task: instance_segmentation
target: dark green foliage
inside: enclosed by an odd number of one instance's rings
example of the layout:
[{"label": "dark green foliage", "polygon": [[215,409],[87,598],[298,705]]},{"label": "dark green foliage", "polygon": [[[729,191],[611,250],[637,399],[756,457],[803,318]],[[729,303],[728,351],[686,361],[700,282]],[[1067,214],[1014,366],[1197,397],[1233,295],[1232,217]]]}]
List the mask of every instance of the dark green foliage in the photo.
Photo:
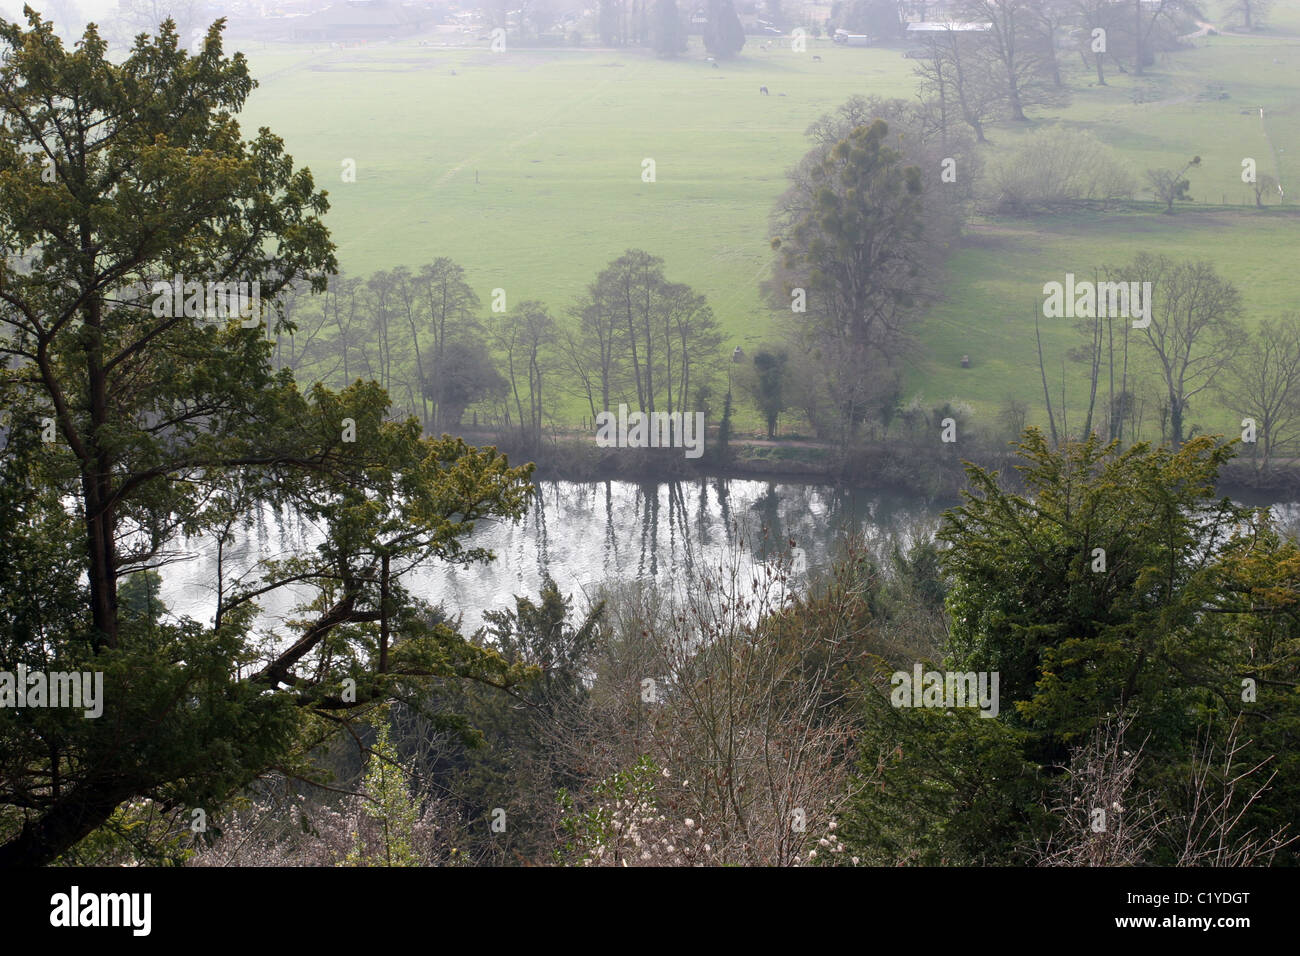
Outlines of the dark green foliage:
[{"label": "dark green foliage", "polygon": [[[154,282],[258,281],[263,305],[296,280],[321,288],[336,262],[321,217],[329,204],[268,129],[245,142],[235,118],[254,86],[242,55],[223,56],[219,21],[194,57],[184,52],[169,21],[157,37],[141,36],[123,61],[109,60],[94,28],[69,52],[33,12],[29,30],[0,22],[5,121],[0,127],[0,230],[9,254],[0,265],[0,339],[10,360],[0,376],[10,430],[4,445],[0,561],[0,666],[103,673],[103,716],[91,719],[68,707],[0,710],[0,863],[47,864],[72,850],[128,801],[152,800],[164,814],[217,807],[269,767],[308,772],[303,755],[357,712],[431,675],[462,676],[507,685],[523,675],[491,651],[471,646],[404,589],[401,578],[418,561],[440,558],[467,563],[491,557],[465,540],[476,519],[520,516],[530,493],[529,469],[511,468],[495,451],[421,438],[418,421],[385,421],[390,399],[374,382],[299,392],[288,371],[273,371],[265,331],[228,317],[156,309]],[[321,530],[316,550],[264,563],[244,577],[222,574],[210,623],[163,616],[150,576],[186,536],[216,548],[255,516],[292,509]],[[267,639],[253,628],[260,599],[290,585],[308,592],[289,625]],[[247,324],[277,323],[270,311]]]},{"label": "dark green foliage", "polygon": [[766,423],[768,439],[775,438],[776,423],[780,414],[788,406],[785,394],[786,383],[785,379],[788,356],[784,351],[759,350],[754,354],[753,361],[755,376],[752,389],[754,400]]},{"label": "dark green foliage", "polygon": [[446,428],[454,428],[460,425],[468,407],[486,399],[501,398],[508,394],[509,384],[497,369],[490,351],[480,342],[454,341],[447,344],[440,359],[436,362],[425,385],[426,395],[438,403],[441,425]]},{"label": "dark green foliage", "polygon": [[883,702],[887,667],[882,665],[878,692],[868,697],[860,770],[861,793],[845,823],[849,846],[872,862],[1021,863],[1035,860],[1049,833],[1063,858],[1077,863],[1098,858],[1071,820],[1088,814],[1049,812],[1075,784],[1066,771],[1116,713],[1130,720],[1114,751],[1091,750],[1091,766],[1140,750],[1142,762],[1109,813],[1134,813],[1153,838],[1144,845],[1136,832],[1122,850],[1151,863],[1223,863],[1272,859],[1249,848],[1297,822],[1298,766],[1293,754],[1300,702],[1294,690],[1300,667],[1295,608],[1300,606],[1300,552],[1270,529],[1268,515],[1214,496],[1217,473],[1233,449],[1202,437],[1176,450],[1101,445],[1095,438],[1055,450],[1032,428],[1019,444],[1024,495],[1005,490],[995,475],[968,465],[971,488],[963,505],[948,512],[940,537],[947,549],[917,548],[903,562],[917,596],[943,593],[935,562],[942,565],[950,623],[947,670],[998,672],[1001,712],[990,720],[967,710],[893,709]]},{"label": "dark green foliage", "polygon": [[[426,713],[462,715],[470,732],[423,768],[449,793],[454,793],[467,819],[482,821],[470,830],[479,843],[477,851],[506,863],[546,859],[555,816],[554,795],[558,789],[575,786],[574,761],[582,756],[566,752],[564,729],[573,725],[588,694],[583,676],[604,615],[599,604],[579,620],[573,620],[573,598],[562,595],[554,581],[545,576],[537,600],[517,595],[514,607],[484,612],[484,628],[474,639],[478,645],[499,655],[508,665],[532,675],[508,692],[484,685],[444,683],[419,709]],[[495,807],[504,808],[509,823],[504,834],[492,834],[486,821]],[[407,732],[415,738],[423,731],[416,725]],[[422,742],[412,738],[412,748]]]},{"label": "dark green foliage", "polygon": [[676,0],[656,0],[653,42],[656,54],[661,57],[672,58],[685,51],[687,47],[686,31],[683,26],[677,5]]},{"label": "dark green foliage", "polygon": [[707,11],[707,22],[704,27],[703,37],[706,50],[720,59],[730,59],[740,52],[745,42],[744,32],[732,0],[708,0]]},{"label": "dark green foliage", "polygon": [[922,865],[1006,865],[1026,862],[1030,836],[1042,830],[1046,814],[1039,805],[1043,787],[1038,767],[1023,756],[1023,732],[969,710],[890,709],[887,699],[880,697],[861,745],[860,775],[862,788],[845,817],[844,842],[868,864],[891,865],[903,862]]},{"label": "dark green foliage", "polygon": [[1020,444],[1027,495],[1008,494],[981,468],[967,468],[973,488],[964,505],[951,511],[941,536],[949,545],[944,564],[951,577],[952,653],[960,669],[999,670],[1006,719],[1041,733],[1044,750],[1060,757],[1059,745],[1082,741],[1105,713],[1140,701],[1147,716],[1138,730],[1156,733],[1161,744],[1181,741],[1189,728],[1184,715],[1195,689],[1221,689],[1226,679],[1223,637],[1215,620],[1205,620],[1207,553],[1222,545],[1251,511],[1213,497],[1216,473],[1232,451],[1206,438],[1195,439],[1177,453],[1138,444],[1125,452],[1092,439],[1053,453],[1040,433],[1031,429]]}]

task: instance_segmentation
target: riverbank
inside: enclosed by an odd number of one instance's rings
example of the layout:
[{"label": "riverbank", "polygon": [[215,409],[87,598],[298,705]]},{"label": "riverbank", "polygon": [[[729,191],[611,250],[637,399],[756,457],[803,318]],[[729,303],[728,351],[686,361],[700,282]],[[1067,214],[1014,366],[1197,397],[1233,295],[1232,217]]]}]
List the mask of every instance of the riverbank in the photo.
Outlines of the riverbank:
[{"label": "riverbank", "polygon": [[527,446],[518,436],[489,429],[462,428],[459,435],[472,444],[495,446],[514,462],[530,461],[536,464],[536,477],[542,480],[659,482],[707,478],[730,478],[876,488],[885,491],[921,496],[955,496],[966,484],[963,460],[975,460],[988,467],[1003,467],[1011,461],[1010,447],[1002,454],[991,452],[987,445],[896,440],[867,442],[847,452],[831,444],[804,439],[774,440],[751,437],[733,437],[724,450],[712,428],[704,456],[689,460],[680,448],[600,448],[591,438],[572,433],[555,433],[544,436],[540,445]]},{"label": "riverbank", "polygon": [[[689,460],[679,448],[601,448],[588,436],[571,433],[548,433],[539,445],[528,447],[517,434],[482,428],[461,428],[458,433],[470,444],[495,446],[514,462],[533,461],[538,480],[659,482],[707,478],[724,478],[811,483],[847,487],[865,487],[918,496],[956,496],[966,485],[964,462],[971,462],[1014,478],[1015,453],[1008,442],[1000,446],[986,439],[948,443],[900,438],[864,443],[847,452],[829,443],[805,439],[772,440],[748,436],[734,436],[723,451],[713,428],[703,457]],[[1228,463],[1221,472],[1220,491],[1233,497],[1293,500],[1300,497],[1300,459],[1284,459],[1262,472],[1252,458],[1243,456]]]}]

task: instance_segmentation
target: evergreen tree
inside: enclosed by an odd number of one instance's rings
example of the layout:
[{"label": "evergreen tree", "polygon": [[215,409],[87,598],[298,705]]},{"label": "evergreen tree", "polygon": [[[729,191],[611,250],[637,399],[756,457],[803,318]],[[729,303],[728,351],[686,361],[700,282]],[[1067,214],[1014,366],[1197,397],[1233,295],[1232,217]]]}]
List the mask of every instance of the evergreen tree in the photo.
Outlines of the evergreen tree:
[{"label": "evergreen tree", "polygon": [[704,43],[707,51],[719,59],[729,59],[738,54],[745,42],[744,32],[732,0],[709,0],[707,11],[707,22],[704,27]]},{"label": "evergreen tree", "polygon": [[418,866],[421,862],[415,849],[415,829],[419,813],[408,787],[408,773],[390,739],[387,718],[380,722],[375,743],[365,771],[360,804],[360,817],[371,822],[371,832],[367,833],[360,828],[353,834],[354,846],[347,858],[347,866]]},{"label": "evergreen tree", "polygon": [[1194,439],[1176,452],[1140,444],[1124,451],[1093,438],[1054,450],[1036,429],[1030,429],[1019,445],[1026,496],[1007,491],[985,470],[968,465],[972,490],[965,503],[948,514],[941,537],[953,546],[945,552],[945,568],[951,576],[952,650],[961,669],[999,671],[1004,718],[1037,733],[1041,757],[1063,758],[1062,744],[1085,740],[1104,714],[1140,701],[1146,715],[1137,730],[1153,733],[1152,747],[1184,741],[1192,688],[1221,688],[1226,679],[1222,630],[1202,616],[1209,600],[1207,560],[1252,513],[1214,494],[1216,475],[1233,451],[1207,437]]},{"label": "evergreen tree", "polygon": [[597,27],[601,43],[607,46],[617,46],[624,45],[625,41],[623,30],[625,11],[625,0],[599,0],[598,8]]},{"label": "evergreen tree", "polygon": [[764,349],[756,352],[753,357],[754,376],[747,381],[753,398],[766,423],[768,439],[775,438],[776,425],[780,414],[787,407],[786,382],[788,355],[784,350],[772,351]]},{"label": "evergreen tree", "polygon": [[671,58],[687,49],[686,34],[679,15],[676,0],[656,0],[656,8],[654,38],[654,48],[657,56]]},{"label": "evergreen tree", "polygon": [[[3,468],[22,497],[21,515],[0,517],[0,670],[18,664],[103,674],[100,718],[67,708],[0,709],[0,865],[46,865],[71,850],[129,801],[148,797],[164,808],[219,809],[224,800],[273,766],[309,773],[304,754],[345,722],[424,676],[461,674],[508,685],[520,676],[491,651],[473,647],[447,625],[434,625],[401,582],[411,566],[434,557],[473,562],[490,556],[464,540],[480,517],[521,515],[530,494],[529,468],[512,468],[492,449],[479,451],[455,439],[424,440],[418,420],[388,421],[389,396],[373,382],[301,393],[288,370],[273,370],[268,333],[291,325],[267,309],[212,316],[203,291],[190,296],[189,284],[257,282],[263,307],[297,279],[321,289],[336,263],[322,217],[329,204],[267,128],[245,142],[235,118],[255,85],[242,54],[223,55],[221,20],[209,30],[198,54],[187,54],[170,20],[156,37],[141,35],[125,58],[110,58],[93,24],[70,52],[34,11],[28,29],[1,22],[0,235],[3,239],[0,390],[15,429],[6,440]],[[130,577],[165,561],[183,537],[205,539],[219,559],[210,619],[178,621],[152,613],[146,580],[130,585]],[[270,509],[295,510],[324,536],[317,550],[234,574],[228,563],[232,532]],[[293,621],[272,636],[255,629],[259,600],[304,587]],[[178,273],[186,284],[181,310],[169,285]]]}]

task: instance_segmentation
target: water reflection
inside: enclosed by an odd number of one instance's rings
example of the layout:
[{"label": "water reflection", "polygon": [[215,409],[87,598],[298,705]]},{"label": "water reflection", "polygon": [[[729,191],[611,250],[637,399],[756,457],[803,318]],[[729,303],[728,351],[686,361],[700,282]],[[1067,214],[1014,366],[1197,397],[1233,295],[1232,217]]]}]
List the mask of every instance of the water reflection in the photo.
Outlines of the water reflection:
[{"label": "water reflection", "polygon": [[[492,564],[466,567],[432,564],[417,569],[406,579],[413,593],[464,615],[467,627],[477,626],[483,610],[510,605],[515,594],[535,594],[547,570],[565,593],[586,594],[605,581],[652,580],[667,586],[689,586],[705,568],[717,567],[734,548],[744,547],[743,561],[751,564],[772,560],[792,542],[804,552],[809,569],[829,562],[846,533],[895,534],[906,543],[914,529],[932,522],[953,503],[844,487],[702,478],[686,482],[539,482],[529,511],[519,523],[480,522],[473,536],[474,544],[488,547],[498,556]],[[217,565],[215,543],[203,539],[186,542],[191,558],[164,571],[163,597],[173,612],[209,622],[215,607]],[[252,528],[225,548],[226,562],[246,572],[259,560],[312,549],[321,539],[320,531],[297,514],[283,519],[270,513],[259,515]],[[278,594],[262,603],[267,624],[284,619],[306,592]]]}]

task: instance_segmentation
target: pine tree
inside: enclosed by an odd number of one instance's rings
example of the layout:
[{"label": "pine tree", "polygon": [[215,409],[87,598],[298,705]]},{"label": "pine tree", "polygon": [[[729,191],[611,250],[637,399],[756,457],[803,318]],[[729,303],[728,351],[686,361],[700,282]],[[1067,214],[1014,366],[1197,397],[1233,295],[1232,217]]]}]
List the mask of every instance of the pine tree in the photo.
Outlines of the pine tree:
[{"label": "pine tree", "polygon": [[675,0],[657,0],[654,36],[654,48],[657,56],[671,58],[686,50],[686,37]]},{"label": "pine tree", "polygon": [[408,772],[398,759],[398,753],[390,740],[388,724],[385,719],[379,726],[376,742],[367,765],[362,788],[363,796],[359,816],[373,823],[374,835],[364,833],[360,827],[354,833],[354,847],[346,861],[347,866],[417,866],[421,864],[415,849],[415,828],[418,817],[418,811],[408,787]]},{"label": "pine tree", "polygon": [[[5,90],[0,131],[0,284],[6,305],[0,312],[0,401],[18,432],[6,445],[0,474],[27,512],[0,524],[0,660],[43,660],[51,670],[102,672],[102,714],[90,720],[64,707],[0,713],[0,866],[49,864],[113,818],[116,808],[139,798],[212,811],[271,767],[299,767],[315,733],[389,697],[397,677],[461,675],[514,683],[500,656],[427,619],[427,606],[402,586],[405,569],[430,555],[470,562],[489,556],[464,537],[480,516],[523,514],[531,468],[512,468],[492,449],[477,450],[454,438],[423,439],[418,420],[388,421],[391,400],[374,382],[300,391],[289,372],[272,368],[270,339],[287,326],[275,297],[297,280],[321,290],[337,266],[323,217],[329,202],[267,128],[244,140],[236,118],[255,85],[242,54],[224,55],[219,20],[193,56],[184,49],[172,21],[112,59],[94,25],[68,50],[36,12],[28,10],[29,29],[0,21],[0,89]],[[231,530],[268,508],[292,509],[322,530],[322,546],[240,580],[218,569],[215,607],[206,622],[161,616],[132,576],[162,563],[186,537],[229,542]],[[254,629],[260,600],[304,584],[301,613],[269,640]],[[214,310],[213,286],[261,290],[235,315],[228,300]]]},{"label": "pine tree", "polygon": [[704,41],[706,49],[717,58],[729,59],[738,54],[745,42],[744,32],[732,0],[709,0],[706,24],[704,28]]}]

